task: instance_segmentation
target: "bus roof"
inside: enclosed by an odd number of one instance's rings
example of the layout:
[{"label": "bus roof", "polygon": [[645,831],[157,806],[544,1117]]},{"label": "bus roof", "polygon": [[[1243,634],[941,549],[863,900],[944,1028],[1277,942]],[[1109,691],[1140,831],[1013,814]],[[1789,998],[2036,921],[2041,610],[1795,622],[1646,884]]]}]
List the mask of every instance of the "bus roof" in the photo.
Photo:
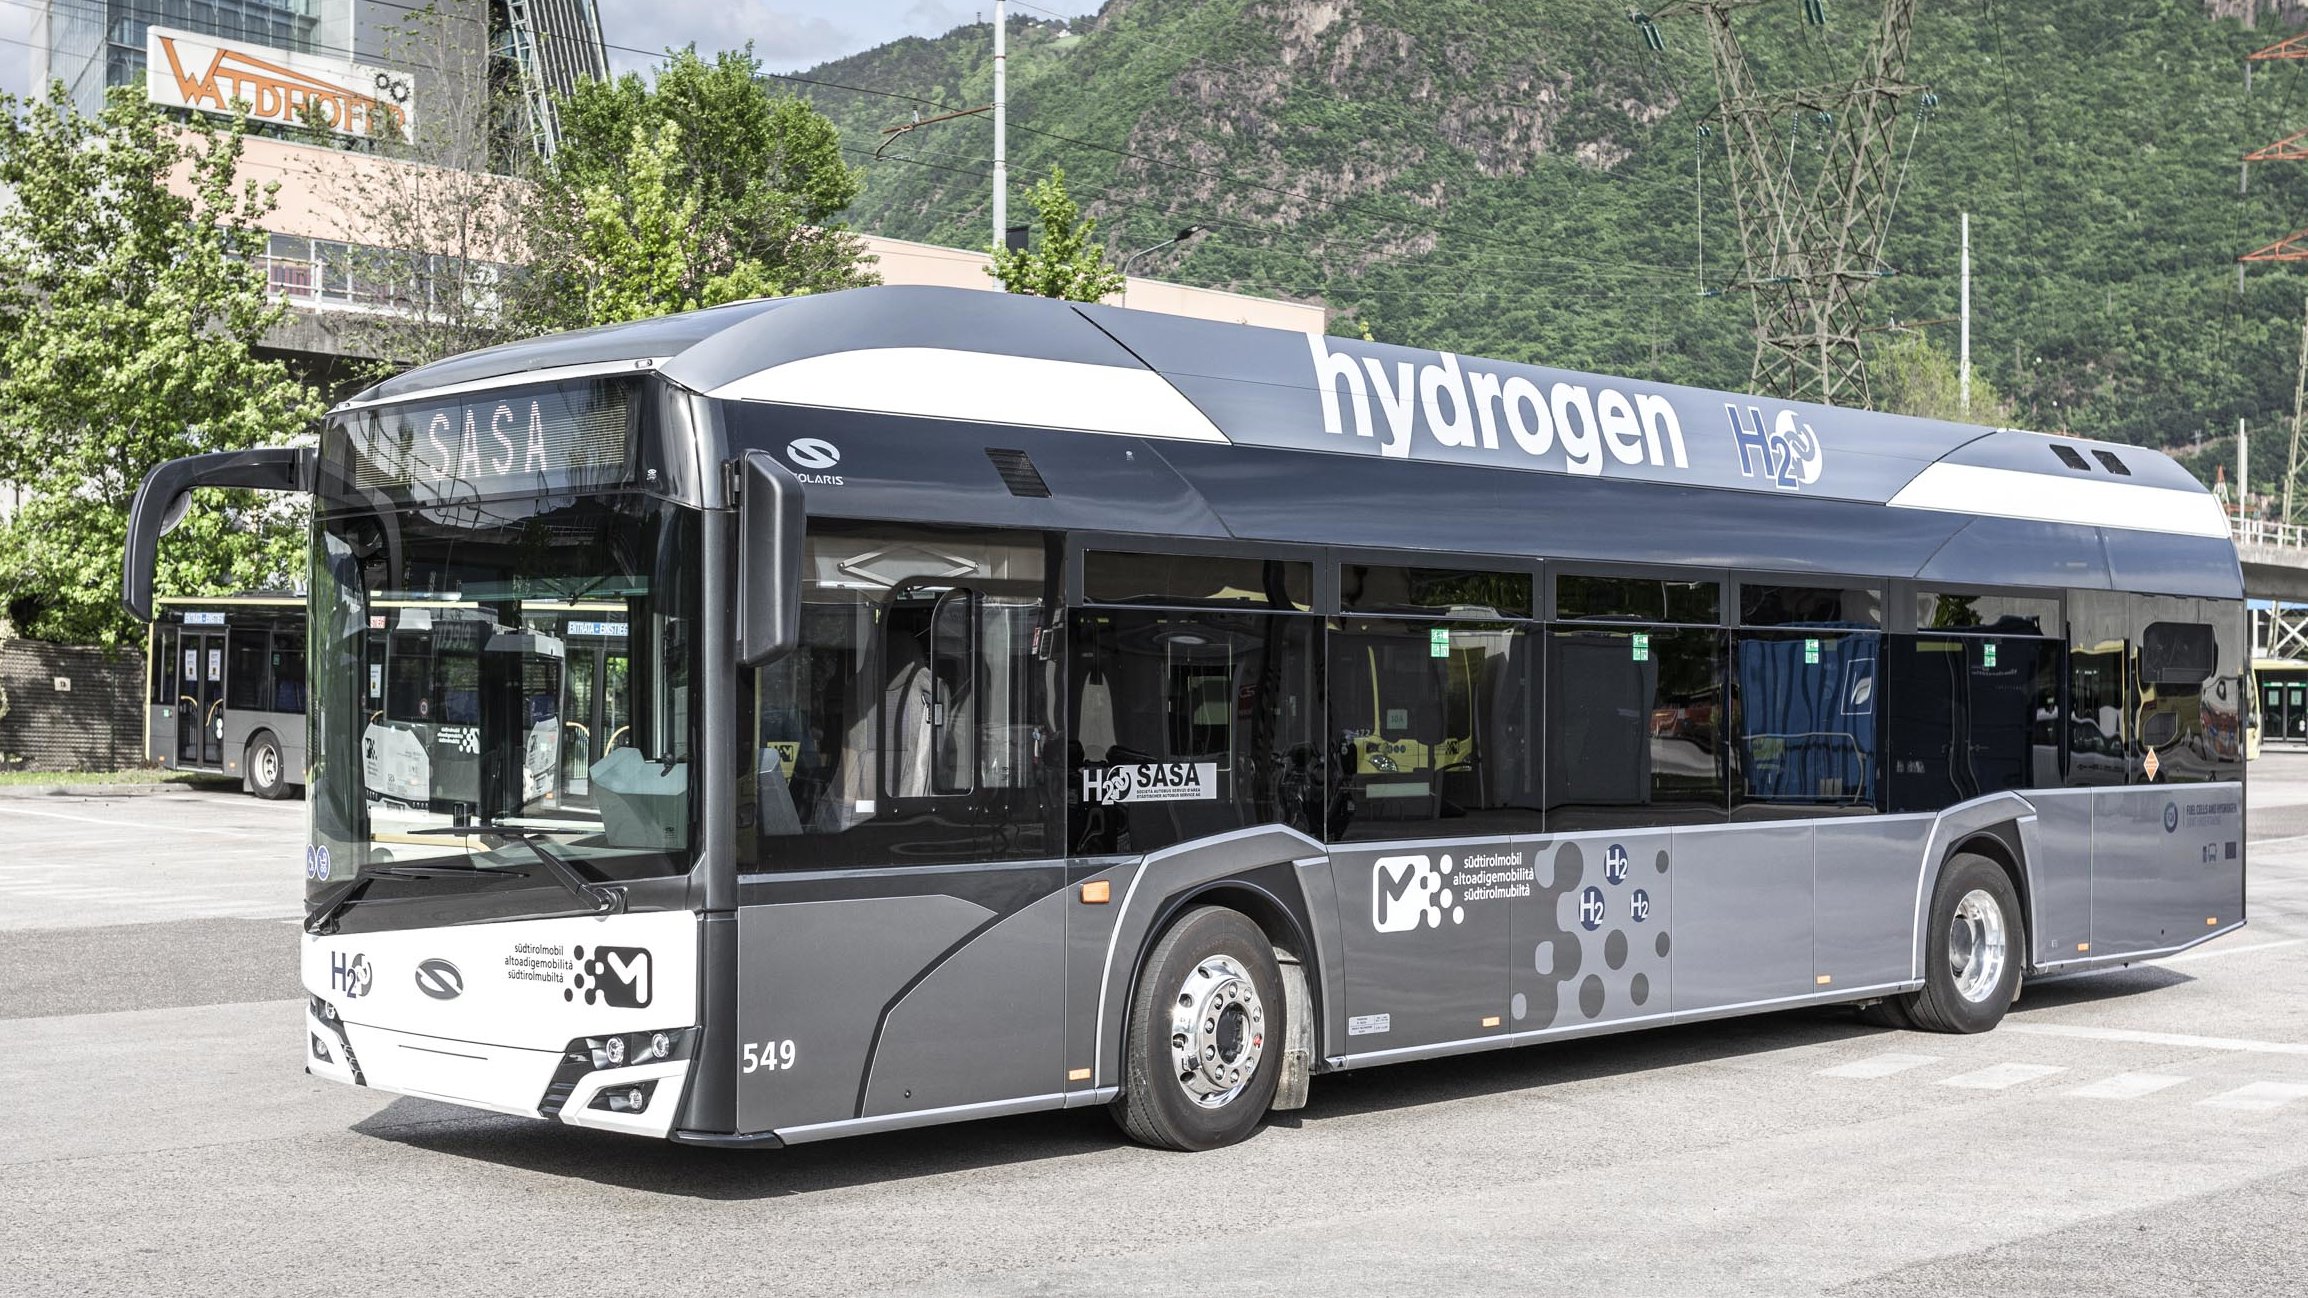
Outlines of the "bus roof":
[{"label": "bus roof", "polygon": [[[1695,487],[1721,502],[1709,525],[1775,528],[1821,512],[1796,501],[1874,506],[1872,524],[1850,515],[1808,531],[1879,530],[1894,506],[1903,549],[1926,548],[1891,566],[1917,572],[1944,546],[1968,579],[2125,588],[2235,597],[2242,587],[2224,516],[2207,490],[2171,459],[2149,448],[1735,394],[1449,353],[1001,293],[926,287],[878,287],[803,298],[753,301],[642,322],[556,335],[447,359],[389,379],[348,402],[348,407],[576,374],[654,370],[683,388],[744,406],[807,407],[822,427],[873,428],[898,443],[967,452],[1023,450],[1029,429],[1135,439],[1194,486],[1221,537],[1273,536],[1247,513],[1275,497],[1223,506],[1202,480],[1285,451],[1291,471],[1319,500],[1347,481],[1382,499],[1386,482],[1404,486],[1403,503],[1497,495],[1528,508],[1550,501],[1608,510],[1589,522],[1619,528],[1677,510]],[[849,499],[811,499],[811,512],[871,514],[876,478],[852,457],[842,465]],[[1963,564],[1963,553],[2018,545],[2042,551],[2040,562]],[[726,454],[750,442],[783,451],[798,430],[791,419],[776,421],[784,436],[746,435],[733,418]],[[999,492],[1008,478],[990,473],[958,490]],[[1105,513],[1107,529],[1168,531],[1171,519],[1141,528]],[[1455,471],[1441,493],[1425,465]],[[1733,510],[1720,493],[1741,493],[1754,504]],[[956,501],[957,521],[988,521]],[[1967,530],[1965,519],[2009,523]]]}]

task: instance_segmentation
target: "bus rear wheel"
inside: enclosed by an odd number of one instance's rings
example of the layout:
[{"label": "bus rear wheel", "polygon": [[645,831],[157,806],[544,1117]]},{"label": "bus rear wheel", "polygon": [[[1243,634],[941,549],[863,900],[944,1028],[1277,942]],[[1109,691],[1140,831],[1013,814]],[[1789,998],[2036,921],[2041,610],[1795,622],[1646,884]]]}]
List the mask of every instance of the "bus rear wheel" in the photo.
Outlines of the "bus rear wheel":
[{"label": "bus rear wheel", "polygon": [[268,731],[258,733],[249,743],[244,760],[250,791],[260,798],[277,800],[288,796],[290,788],[281,747],[276,737]]},{"label": "bus rear wheel", "polygon": [[1995,1028],[2016,998],[2026,945],[2017,894],[2009,876],[1992,859],[1961,852],[1948,860],[1935,888],[1925,936],[1925,983],[1922,989],[1896,1000],[1896,1009],[1917,1029],[1947,1033],[1976,1033]]},{"label": "bus rear wheel", "polygon": [[1281,978],[1269,939],[1255,923],[1237,911],[1210,906],[1187,913],[1165,933],[1145,962],[1134,996],[1125,1047],[1123,1090],[1111,1108],[1123,1131],[1144,1145],[1184,1151],[1208,1150],[1240,1141],[1254,1131],[1273,1100],[1287,1038]]}]

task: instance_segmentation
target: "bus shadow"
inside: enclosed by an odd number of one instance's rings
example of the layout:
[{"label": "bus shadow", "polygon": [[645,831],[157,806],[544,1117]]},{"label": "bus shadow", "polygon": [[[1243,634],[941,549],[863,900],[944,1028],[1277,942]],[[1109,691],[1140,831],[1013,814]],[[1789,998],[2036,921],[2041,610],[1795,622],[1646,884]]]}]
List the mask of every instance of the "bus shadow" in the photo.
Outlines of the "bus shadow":
[{"label": "bus shadow", "polygon": [[[721,1150],[680,1145],[401,1098],[351,1129],[359,1134],[425,1151],[651,1194],[720,1201],[764,1200],[1071,1157],[1162,1157],[1133,1147],[1100,1109],[1052,1112],[855,1137],[783,1149]],[[1289,1130],[1360,1115],[1611,1078],[1633,1078],[1663,1069],[1726,1060],[1758,1059],[1776,1053],[1871,1037],[1917,1039],[1918,1035],[1866,1024],[1848,1007],[1823,1007],[1581,1039],[1326,1075],[1315,1081],[1307,1109],[1270,1116],[1269,1126]],[[2027,989],[2015,1016],[2135,995],[2193,981],[2187,974],[2138,966]]]},{"label": "bus shadow", "polygon": [[1114,1152],[1127,1143],[1101,1109],[1052,1112],[855,1137],[793,1147],[734,1150],[704,1148],[480,1112],[403,1097],[350,1129],[358,1134],[424,1151],[650,1194],[719,1201],[757,1201],[1068,1157]]},{"label": "bus shadow", "polygon": [[2028,984],[2011,1013],[2023,1016],[2080,1004],[2087,1004],[2120,999],[2194,982],[2195,976],[2162,966],[2135,965],[2084,974],[2057,981]]}]

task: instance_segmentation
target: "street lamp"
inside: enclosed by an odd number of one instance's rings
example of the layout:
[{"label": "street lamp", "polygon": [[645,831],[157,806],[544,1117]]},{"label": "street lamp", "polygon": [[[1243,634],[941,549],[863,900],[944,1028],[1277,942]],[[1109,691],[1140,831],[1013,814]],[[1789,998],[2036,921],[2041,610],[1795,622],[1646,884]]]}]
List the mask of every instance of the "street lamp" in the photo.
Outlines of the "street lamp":
[{"label": "street lamp", "polygon": [[1200,234],[1208,232],[1208,228],[1198,225],[1188,225],[1170,238],[1154,245],[1130,253],[1123,259],[1122,272],[1127,279],[1131,267],[1138,259],[1149,254],[1181,243]]}]

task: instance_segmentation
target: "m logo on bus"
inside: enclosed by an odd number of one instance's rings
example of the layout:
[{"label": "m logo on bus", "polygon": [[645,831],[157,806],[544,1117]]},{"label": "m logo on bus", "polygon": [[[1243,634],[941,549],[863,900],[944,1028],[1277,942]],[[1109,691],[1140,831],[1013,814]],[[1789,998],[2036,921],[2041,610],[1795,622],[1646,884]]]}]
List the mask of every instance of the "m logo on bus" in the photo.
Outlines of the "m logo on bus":
[{"label": "m logo on bus", "polygon": [[1441,856],[1439,869],[1428,855],[1421,854],[1380,857],[1373,864],[1372,923],[1378,932],[1403,932],[1417,929],[1422,923],[1429,928],[1440,927],[1447,913],[1453,924],[1464,923],[1464,907],[1457,905],[1448,881],[1454,865],[1448,855]]},{"label": "m logo on bus", "polygon": [[1085,768],[1082,773],[1082,799],[1086,802],[1104,805],[1172,801],[1211,800],[1217,797],[1217,763],[1144,763]]},{"label": "m logo on bus", "polygon": [[579,969],[573,980],[573,990],[582,991],[586,1004],[605,1004],[614,1008],[646,1008],[653,998],[651,953],[645,948],[596,947],[589,959],[583,946],[572,948],[572,955],[578,962]]}]

